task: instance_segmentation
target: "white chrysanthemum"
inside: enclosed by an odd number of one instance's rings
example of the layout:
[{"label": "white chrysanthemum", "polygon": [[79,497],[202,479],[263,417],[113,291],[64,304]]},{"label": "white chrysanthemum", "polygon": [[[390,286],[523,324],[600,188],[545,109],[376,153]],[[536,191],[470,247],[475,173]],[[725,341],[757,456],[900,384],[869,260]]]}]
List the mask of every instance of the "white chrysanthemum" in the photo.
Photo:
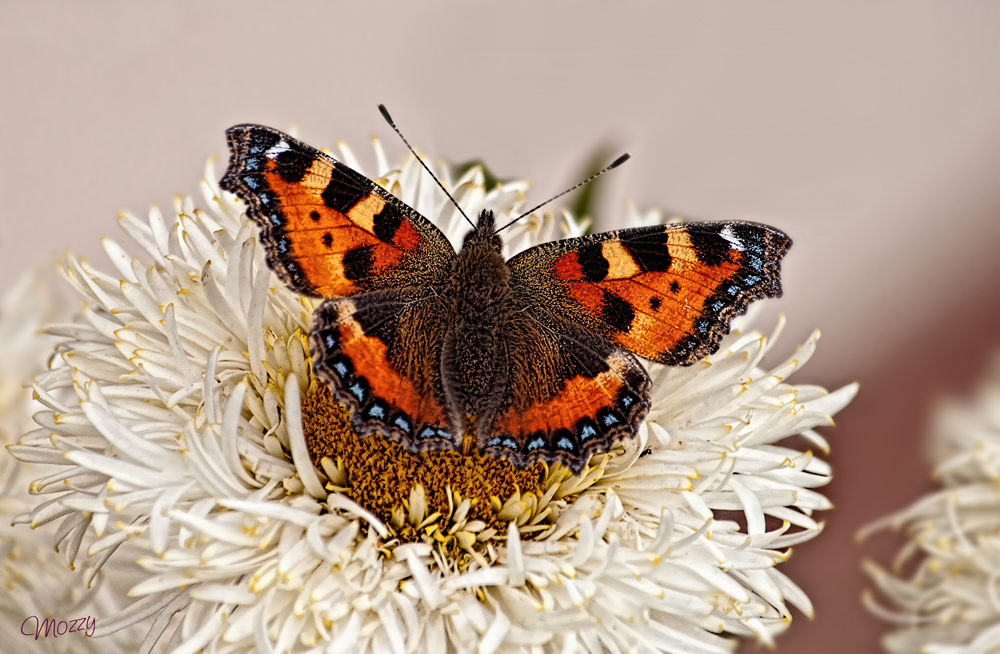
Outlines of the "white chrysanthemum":
[{"label": "white chrysanthemum", "polygon": [[[310,372],[307,334],[313,302],[288,292],[267,268],[240,201],[220,192],[209,169],[203,188],[210,212],[198,211],[185,199],[172,221],[153,210],[148,224],[126,215],[121,225],[151,257],[144,264],[110,241],[104,243],[122,279],[70,258],[67,275],[88,302],[81,322],[52,330],[66,339],[58,350],[67,365],[37,377],[36,390],[49,409],[36,417],[42,428],[24,437],[18,452],[68,464],[61,477],[73,482],[56,503],[34,509],[35,520],[61,519],[68,542],[79,544],[90,531],[88,555],[101,557],[126,540],[149,552],[141,561],[149,576],[130,591],[141,604],[100,633],[140,615],[184,610],[171,642],[177,652],[443,652],[550,652],[641,650],[664,652],[724,652],[736,646],[729,634],[769,639],[790,621],[788,602],[811,614],[808,598],[776,568],[791,547],[820,533],[812,512],[830,502],[811,489],[828,483],[831,470],[811,454],[778,445],[798,433],[825,451],[825,441],[814,431],[852,399],[854,385],[829,394],[817,387],[783,383],[812,353],[818,333],[790,360],[768,372],[758,367],[773,338],[732,333],[717,354],[687,369],[652,368],[653,408],[638,437],[597,458],[576,477],[558,466],[547,468],[529,491],[506,462],[453,452],[384,455],[394,444],[376,437],[360,440],[374,452],[361,459],[317,453],[311,434],[325,428],[324,392]],[[455,244],[468,226],[411,158],[392,171],[376,141],[379,182],[444,229]],[[469,215],[491,207],[501,225],[521,201],[523,182],[485,192],[482,172],[474,168],[454,182],[444,179]],[[543,240],[582,233],[576,221],[532,215],[506,232],[508,254]],[[462,466],[484,466],[475,497],[448,487],[441,500],[438,461],[463,456]],[[402,475],[427,474],[405,490],[364,486],[371,469],[399,464]],[[72,386],[78,402],[57,402],[52,393]],[[343,161],[360,169],[352,153],[340,146]],[[341,422],[333,434],[349,438]]]},{"label": "white chrysanthemum", "polygon": [[871,611],[900,627],[883,638],[884,648],[891,653],[962,654],[984,654],[1000,652],[1000,451],[1000,361],[974,403],[967,405],[955,403],[942,407],[936,417],[931,446],[937,463],[935,475],[943,489],[925,496],[907,508],[867,528],[864,535],[887,527],[904,533],[908,541],[898,554],[892,573],[869,561],[865,568],[886,600],[881,604],[868,594],[865,599]]},{"label": "white chrysanthemum", "polygon": [[[114,638],[100,643],[84,637],[98,617],[118,613],[124,605],[119,596],[124,590],[106,582],[95,574],[94,566],[88,561],[79,571],[70,569],[56,550],[56,529],[52,526],[33,529],[27,525],[10,523],[15,517],[30,509],[37,501],[27,492],[31,480],[52,469],[41,465],[17,461],[4,450],[0,452],[0,575],[5,590],[0,595],[0,633],[14,640],[0,647],[27,653],[50,654],[70,652],[134,652],[141,640],[137,633],[123,631]],[[52,346],[51,339],[40,338],[37,332],[57,314],[49,277],[33,270],[21,276],[0,300],[0,444],[10,445],[18,435],[30,426],[32,413],[42,407],[33,402],[27,383],[33,375],[43,370]],[[75,624],[80,630],[69,632],[72,620],[81,620]]]}]

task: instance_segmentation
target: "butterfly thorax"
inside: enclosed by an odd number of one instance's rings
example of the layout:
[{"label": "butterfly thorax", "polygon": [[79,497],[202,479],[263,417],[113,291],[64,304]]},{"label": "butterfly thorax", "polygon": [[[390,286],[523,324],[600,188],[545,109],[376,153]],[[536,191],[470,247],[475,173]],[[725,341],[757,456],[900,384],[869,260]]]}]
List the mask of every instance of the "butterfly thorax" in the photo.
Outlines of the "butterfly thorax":
[{"label": "butterfly thorax", "polygon": [[476,229],[467,235],[461,249],[453,261],[445,295],[451,306],[451,323],[445,337],[444,357],[449,363],[442,367],[449,378],[445,386],[453,397],[448,398],[457,414],[481,416],[491,413],[498,401],[495,390],[503,373],[502,334],[511,314],[514,301],[510,270],[501,253],[502,241],[494,234],[492,213],[484,211],[480,216]]}]

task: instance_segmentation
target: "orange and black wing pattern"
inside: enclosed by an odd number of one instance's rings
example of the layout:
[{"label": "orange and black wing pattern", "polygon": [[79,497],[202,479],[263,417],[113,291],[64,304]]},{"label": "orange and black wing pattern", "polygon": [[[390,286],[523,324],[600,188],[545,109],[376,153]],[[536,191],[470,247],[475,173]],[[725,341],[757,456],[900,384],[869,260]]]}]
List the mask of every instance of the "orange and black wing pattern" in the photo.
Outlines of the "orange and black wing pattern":
[{"label": "orange and black wing pattern", "polygon": [[745,312],[751,300],[781,296],[780,262],[792,242],[783,232],[762,224],[734,221],[679,224],[622,230],[540,245],[515,256],[509,263],[516,284],[537,303],[554,314],[586,326],[626,350],[647,359],[669,365],[689,365],[717,350],[721,340],[728,332],[731,318]]},{"label": "orange and black wing pattern", "polygon": [[351,297],[325,300],[316,311],[310,338],[315,371],[350,412],[358,435],[383,434],[412,451],[453,448],[461,443],[461,423],[450,414],[442,383],[441,366],[442,348],[447,327],[447,309],[434,288],[387,288]]},{"label": "orange and black wing pattern", "polygon": [[537,306],[528,305],[514,311],[506,329],[507,358],[503,367],[507,373],[504,386],[495,390],[503,398],[495,415],[483,416],[477,438],[479,450],[508,460],[521,468],[537,460],[562,463],[577,474],[594,454],[607,451],[614,443],[635,433],[649,409],[650,378],[635,357],[579,324],[561,318]]},{"label": "orange and black wing pattern", "polygon": [[269,265],[294,291],[311,296],[339,297],[387,287],[421,287],[440,281],[455,253],[447,238],[429,221],[368,178],[322,152],[272,128],[256,125],[238,125],[226,131],[232,154],[230,164],[219,185],[248,202],[248,213],[259,226]]}]

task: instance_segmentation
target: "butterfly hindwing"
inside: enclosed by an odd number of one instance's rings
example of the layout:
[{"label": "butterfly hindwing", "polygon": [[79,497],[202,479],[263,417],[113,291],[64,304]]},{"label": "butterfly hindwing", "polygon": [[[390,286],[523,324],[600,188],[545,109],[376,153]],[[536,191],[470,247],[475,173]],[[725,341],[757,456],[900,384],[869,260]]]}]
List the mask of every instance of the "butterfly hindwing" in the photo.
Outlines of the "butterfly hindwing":
[{"label": "butterfly hindwing", "polygon": [[498,389],[499,410],[484,423],[477,437],[479,450],[511,460],[516,466],[525,466],[537,460],[561,463],[578,473],[595,453],[606,451],[618,440],[633,435],[649,409],[649,377],[635,358],[606,340],[578,325],[560,318],[539,307],[527,306],[514,312],[505,330],[508,354],[505,366],[508,372],[504,389]]},{"label": "butterfly hindwing", "polygon": [[446,237],[430,222],[369,179],[331,157],[279,131],[258,125],[238,125],[226,131],[232,154],[229,167],[220,184],[223,189],[234,192],[249,204],[249,214],[260,227],[269,265],[293,289],[305,295],[328,297],[346,296],[375,289],[398,286],[422,286],[438,281],[455,254]]},{"label": "butterfly hindwing", "polygon": [[456,447],[461,441],[460,427],[453,426],[441,385],[440,365],[442,344],[447,325],[446,314],[434,289],[411,289],[389,288],[362,294],[348,298],[328,299],[315,311],[310,341],[315,371],[350,413],[359,435],[382,434],[400,443],[411,452]]},{"label": "butterfly hindwing", "polygon": [[747,222],[715,222],[659,226],[622,230],[543,244],[516,255],[509,263],[514,280],[525,289],[529,297],[542,299],[548,310],[591,329],[625,349],[644,358],[670,365],[688,365],[716,351],[734,316],[744,313],[751,300],[781,296],[780,261],[792,241],[783,233],[769,226]]}]

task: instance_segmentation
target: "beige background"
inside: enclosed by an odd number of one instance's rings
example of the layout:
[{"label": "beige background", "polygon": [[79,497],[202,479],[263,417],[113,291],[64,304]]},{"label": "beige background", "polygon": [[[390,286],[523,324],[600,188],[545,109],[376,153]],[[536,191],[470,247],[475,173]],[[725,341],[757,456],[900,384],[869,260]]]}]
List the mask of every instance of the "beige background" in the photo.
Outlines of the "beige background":
[{"label": "beige background", "polygon": [[598,146],[630,151],[634,159],[611,176],[599,208],[600,227],[613,228],[625,198],[703,218],[755,218],[785,229],[796,241],[784,267],[785,297],[769,306],[760,324],[768,331],[778,311],[789,317],[782,353],[820,326],[825,338],[798,380],[834,386],[860,379],[863,394],[830,432],[837,478],[828,491],[838,505],[822,538],[799,547],[784,569],[812,596],[818,616],[811,622],[798,615],[778,652],[872,652],[882,627],[859,607],[861,554],[883,556],[892,543],[884,539],[860,550],[851,539],[859,525],[913,499],[927,484],[921,441],[930,398],[968,389],[998,345],[1000,210],[1000,3],[851,0],[826,4],[791,2],[618,2],[404,3],[285,2],[0,2],[0,272],[5,280],[35,262],[69,248],[102,260],[98,236],[118,233],[113,217],[124,208],[142,214],[150,203],[169,205],[174,192],[194,193],[208,153],[224,154],[223,129],[251,120],[283,128],[298,124],[303,139],[320,146],[345,138],[366,156],[368,135],[380,134],[394,153],[400,149],[374,107],[384,101],[412,143],[454,161],[483,157],[501,177],[525,176],[535,182],[529,201],[542,199],[574,182]]}]

